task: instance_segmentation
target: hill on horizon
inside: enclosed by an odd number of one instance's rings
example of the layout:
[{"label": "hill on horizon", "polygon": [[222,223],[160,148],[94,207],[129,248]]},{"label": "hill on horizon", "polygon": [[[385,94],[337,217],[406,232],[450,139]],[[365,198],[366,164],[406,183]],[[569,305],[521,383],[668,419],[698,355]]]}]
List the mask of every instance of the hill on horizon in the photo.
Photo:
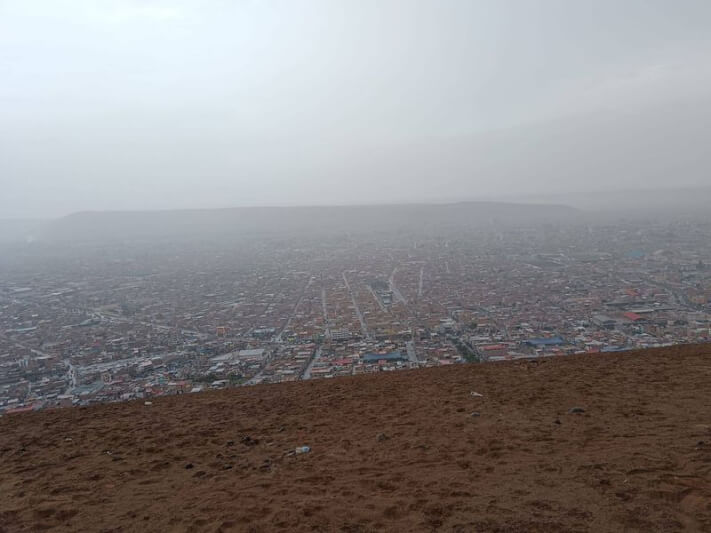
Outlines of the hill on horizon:
[{"label": "hill on horizon", "polygon": [[[709,531],[711,519],[711,344],[609,354],[598,354],[447,367],[234,389],[83,408],[59,409],[0,417],[0,530],[5,531],[364,531]],[[292,454],[299,446],[310,446],[310,453]]]},{"label": "hill on horizon", "polygon": [[515,196],[510,199],[516,201],[534,203],[540,202],[546,204],[555,203],[568,205],[578,209],[606,214],[613,213],[623,213],[627,216],[643,214],[706,214],[711,203],[711,186],[656,189],[625,189],[613,191],[590,191],[582,193],[563,193]]},{"label": "hill on horizon", "polygon": [[89,211],[77,213],[46,223],[40,237],[48,241],[143,240],[154,238],[189,238],[205,236],[316,233],[328,234],[412,230],[428,231],[454,227],[461,228],[492,226],[506,227],[515,224],[531,224],[570,220],[578,214],[577,210],[563,205],[543,204],[523,204],[500,202],[462,202],[445,204],[419,204],[342,206],[247,207],[150,211]]}]

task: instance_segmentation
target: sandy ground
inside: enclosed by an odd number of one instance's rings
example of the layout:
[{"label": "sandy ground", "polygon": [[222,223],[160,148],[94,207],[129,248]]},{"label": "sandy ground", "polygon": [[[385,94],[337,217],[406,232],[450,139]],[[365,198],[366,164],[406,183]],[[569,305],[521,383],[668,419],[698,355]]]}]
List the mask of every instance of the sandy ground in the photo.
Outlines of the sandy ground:
[{"label": "sandy ground", "polygon": [[[138,402],[14,415],[0,418],[0,531],[56,530],[67,531],[525,531],[711,531],[711,346],[480,365],[469,365],[292,384],[254,387],[153,400],[151,407]],[[312,447],[311,453],[295,456],[284,453],[304,444]],[[583,408],[584,413],[569,413],[573,407]]]}]

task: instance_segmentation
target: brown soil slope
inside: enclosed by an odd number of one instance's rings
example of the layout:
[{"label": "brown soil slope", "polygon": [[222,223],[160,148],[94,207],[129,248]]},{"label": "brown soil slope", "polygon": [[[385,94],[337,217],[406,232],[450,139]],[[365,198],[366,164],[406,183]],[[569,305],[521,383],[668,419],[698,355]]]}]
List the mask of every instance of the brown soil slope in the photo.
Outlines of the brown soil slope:
[{"label": "brown soil slope", "polygon": [[[149,407],[139,402],[4,416],[0,421],[0,530],[133,531],[431,531],[669,531],[685,529],[711,531],[711,346],[692,346],[621,354],[567,357],[539,361],[451,367],[284,385],[255,387],[155,400]],[[299,445],[311,445],[311,453],[295,456],[284,455]],[[569,413],[572,407],[583,407],[584,413]]]}]

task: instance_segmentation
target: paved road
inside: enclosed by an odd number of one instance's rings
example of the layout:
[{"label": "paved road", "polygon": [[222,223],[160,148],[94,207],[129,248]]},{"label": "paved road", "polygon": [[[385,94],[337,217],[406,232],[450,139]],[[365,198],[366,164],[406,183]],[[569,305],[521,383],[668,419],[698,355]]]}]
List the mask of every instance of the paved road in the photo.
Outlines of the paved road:
[{"label": "paved road", "polygon": [[373,297],[380,308],[383,312],[387,312],[387,309],[382,302],[370,285],[368,285],[368,288]]},{"label": "paved road", "polygon": [[323,315],[326,338],[330,336],[330,330],[328,317],[327,306],[327,300],[325,287],[321,287],[321,295]]},{"label": "paved road", "polygon": [[304,371],[301,377],[302,380],[306,380],[311,379],[311,373],[314,365],[319,358],[321,354],[321,345],[316,350],[311,360]]},{"label": "paved road", "polygon": [[326,292],[325,287],[321,287],[321,292],[322,306],[324,321],[326,322],[328,321],[327,304]]},{"label": "paved road", "polygon": [[[70,385],[66,390],[64,394],[68,394],[71,390],[77,386],[75,368],[68,359],[62,359],[63,363],[67,366],[67,372],[64,379],[68,381]],[[50,355],[40,350],[34,349],[16,341],[9,341],[13,343],[15,347],[27,350],[33,354],[39,356],[50,357]],[[0,337],[10,340],[4,334],[0,334]]]},{"label": "paved road", "polygon": [[398,269],[399,268],[395,267],[392,272],[388,281],[389,285],[389,288],[392,292],[396,299],[405,305],[407,305],[407,301],[400,292],[396,286],[394,280],[395,275]]},{"label": "paved road", "polygon": [[[164,331],[176,331],[176,326],[170,326],[143,321],[137,321],[124,317],[112,315],[105,315],[98,312],[95,312],[98,317],[102,320],[106,320],[111,323],[138,324]],[[181,328],[179,328],[181,333],[188,333],[196,336],[203,335],[199,331]]]},{"label": "paved road", "polygon": [[347,279],[345,270],[342,274],[343,279],[347,289],[350,293],[353,305],[361,326],[362,333],[368,340],[372,340],[372,337],[368,329],[367,325],[363,316],[356,301],[355,296]]},{"label": "paved road", "polygon": [[414,342],[415,341],[409,341],[406,343],[406,347],[409,360],[413,363],[417,363],[419,362],[417,358]]},{"label": "paved road", "polygon": [[262,362],[261,368],[258,373],[249,380],[243,384],[246,385],[254,385],[258,383],[261,379],[263,375],[264,370],[272,359],[271,354],[268,353]]},{"label": "paved road", "polygon": [[285,330],[289,327],[294,316],[295,316],[309,286],[313,283],[314,279],[311,276],[303,288],[299,298],[295,305],[293,310],[286,323],[275,337],[274,341],[278,343],[282,342],[282,336]]}]

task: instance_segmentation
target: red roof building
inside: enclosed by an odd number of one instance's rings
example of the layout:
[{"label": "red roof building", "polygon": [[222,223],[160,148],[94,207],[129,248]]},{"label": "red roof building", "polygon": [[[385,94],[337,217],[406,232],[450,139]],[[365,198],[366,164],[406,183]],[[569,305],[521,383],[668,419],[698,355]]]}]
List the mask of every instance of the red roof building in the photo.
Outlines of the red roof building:
[{"label": "red roof building", "polygon": [[629,320],[635,322],[642,320],[644,320],[644,318],[638,314],[633,312],[627,312],[623,313],[623,316]]}]

